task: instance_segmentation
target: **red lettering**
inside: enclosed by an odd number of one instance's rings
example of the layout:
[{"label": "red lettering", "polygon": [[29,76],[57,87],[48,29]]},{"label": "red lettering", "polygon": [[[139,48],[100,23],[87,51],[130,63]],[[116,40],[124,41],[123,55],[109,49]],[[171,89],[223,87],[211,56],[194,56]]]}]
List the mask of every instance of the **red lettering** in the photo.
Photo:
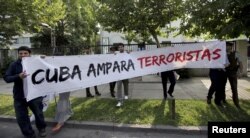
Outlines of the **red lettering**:
[{"label": "red lettering", "polygon": [[136,59],[140,61],[141,68],[143,68],[143,62],[145,58],[146,57],[143,57]]},{"label": "red lettering", "polygon": [[186,60],[192,60],[193,58],[192,51],[190,51],[187,53],[187,57]]},{"label": "red lettering", "polygon": [[186,52],[184,52],[183,55],[183,61],[187,60],[186,59]]},{"label": "red lettering", "polygon": [[159,65],[160,64],[164,63],[166,66],[167,63],[165,61],[166,58],[165,55],[160,55],[160,59],[159,63],[160,61]]},{"label": "red lettering", "polygon": [[220,53],[218,53],[222,50],[221,49],[217,49],[213,51],[213,55],[214,55],[216,56],[211,59],[215,60],[221,57]]},{"label": "red lettering", "polygon": [[152,64],[155,65],[155,64],[159,66],[161,65],[158,63],[158,56],[153,56],[152,59]]},{"label": "red lettering", "polygon": [[145,60],[145,67],[150,66],[152,65],[151,58],[152,57],[146,57]]},{"label": "red lettering", "polygon": [[201,59],[202,59],[203,61],[206,56],[210,62],[210,59],[211,55],[209,49],[205,49],[202,55]]},{"label": "red lettering", "polygon": [[175,61],[179,61],[178,60],[181,62],[183,62],[182,58],[181,60],[182,54],[181,52],[177,52],[176,54],[175,52]]},{"label": "red lettering", "polygon": [[175,56],[174,55],[173,53],[170,53],[167,58],[167,62],[169,62],[169,63],[173,61]]},{"label": "red lettering", "polygon": [[198,61],[199,55],[202,50],[195,50],[197,51],[192,51],[196,53],[196,61]]}]

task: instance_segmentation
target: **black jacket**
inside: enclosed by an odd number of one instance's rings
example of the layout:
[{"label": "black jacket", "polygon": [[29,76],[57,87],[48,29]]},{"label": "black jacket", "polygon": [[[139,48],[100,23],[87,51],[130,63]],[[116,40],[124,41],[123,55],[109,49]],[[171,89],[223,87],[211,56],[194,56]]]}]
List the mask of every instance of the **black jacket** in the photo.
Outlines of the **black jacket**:
[{"label": "black jacket", "polygon": [[15,99],[21,99],[25,98],[24,95],[23,85],[23,81],[19,76],[19,75],[22,71],[23,70],[21,62],[21,59],[18,59],[18,60],[10,64],[10,65],[4,76],[4,80],[8,83],[14,82],[13,93],[14,100]]}]

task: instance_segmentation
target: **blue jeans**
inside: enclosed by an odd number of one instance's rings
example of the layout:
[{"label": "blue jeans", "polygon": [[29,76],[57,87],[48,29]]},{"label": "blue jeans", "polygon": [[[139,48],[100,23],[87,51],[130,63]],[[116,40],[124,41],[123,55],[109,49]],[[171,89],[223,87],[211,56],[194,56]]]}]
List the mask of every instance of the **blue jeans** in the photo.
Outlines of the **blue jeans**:
[{"label": "blue jeans", "polygon": [[27,103],[26,99],[14,99],[14,105],[16,116],[17,121],[20,128],[24,136],[28,137],[34,135],[34,131],[31,125],[30,119],[28,113],[28,107],[29,107],[35,116],[35,123],[38,130],[45,129],[46,125],[44,118],[43,111],[42,112],[43,108],[42,102],[43,98],[41,97],[34,99],[28,102]]}]

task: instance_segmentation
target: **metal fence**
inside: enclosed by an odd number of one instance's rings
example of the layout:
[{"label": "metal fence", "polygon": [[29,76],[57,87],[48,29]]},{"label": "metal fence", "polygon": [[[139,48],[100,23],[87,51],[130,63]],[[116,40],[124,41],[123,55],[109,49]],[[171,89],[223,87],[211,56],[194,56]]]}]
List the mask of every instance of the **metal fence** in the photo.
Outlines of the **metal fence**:
[{"label": "metal fence", "polygon": [[[49,56],[56,55],[78,55],[97,54],[106,54],[110,52],[110,48],[114,45],[96,45],[98,46],[94,46],[74,47],[64,46],[58,47],[55,49],[55,53],[53,53],[53,49],[52,47],[36,48],[31,48],[32,50],[32,55],[45,55]],[[134,51],[149,50],[156,49],[158,45],[154,44],[125,44],[125,50],[132,52]],[[0,68],[1,68],[5,59],[11,57],[14,59],[17,59],[18,55],[17,53],[17,49],[0,49]],[[188,44],[190,43],[162,43],[161,45],[162,47],[169,46],[174,46],[179,45]],[[193,43],[195,42],[190,42]]]}]

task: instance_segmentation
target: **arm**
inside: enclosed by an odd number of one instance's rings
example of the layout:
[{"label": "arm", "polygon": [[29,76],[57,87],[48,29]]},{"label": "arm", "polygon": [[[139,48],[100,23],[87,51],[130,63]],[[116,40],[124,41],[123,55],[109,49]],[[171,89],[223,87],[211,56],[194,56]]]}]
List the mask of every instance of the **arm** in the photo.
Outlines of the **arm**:
[{"label": "arm", "polygon": [[8,83],[14,82],[15,81],[19,79],[20,79],[19,74],[15,74],[13,73],[14,71],[14,67],[15,69],[14,64],[15,63],[12,63],[7,70],[4,76],[4,80]]}]

